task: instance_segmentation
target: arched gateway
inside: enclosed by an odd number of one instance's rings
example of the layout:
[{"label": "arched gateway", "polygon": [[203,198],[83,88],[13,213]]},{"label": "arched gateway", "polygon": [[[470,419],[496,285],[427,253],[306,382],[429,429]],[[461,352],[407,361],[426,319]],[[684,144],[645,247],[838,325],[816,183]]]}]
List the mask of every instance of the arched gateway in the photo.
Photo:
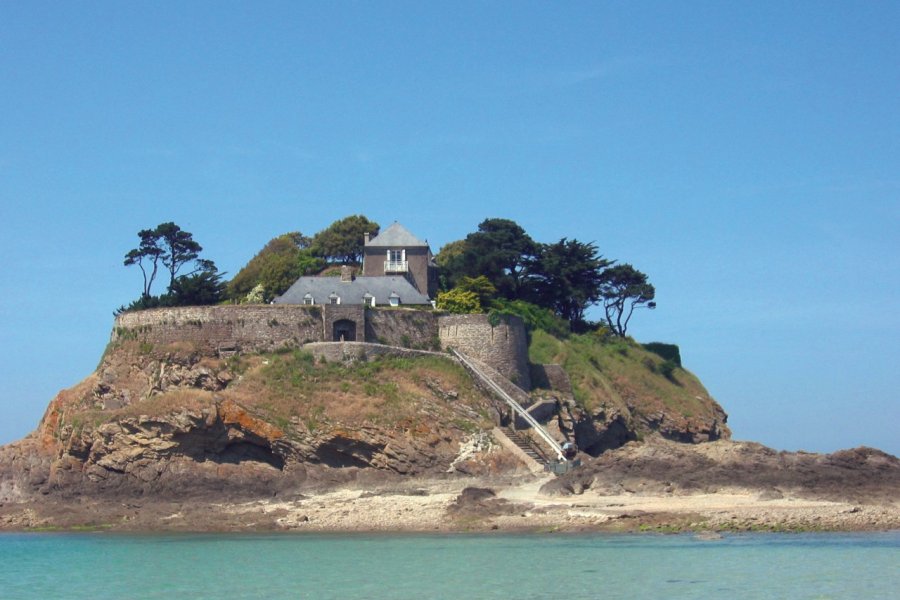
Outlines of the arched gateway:
[{"label": "arched gateway", "polygon": [[356,341],[356,324],[354,321],[347,319],[341,319],[333,322],[333,341],[340,342],[351,342]]}]

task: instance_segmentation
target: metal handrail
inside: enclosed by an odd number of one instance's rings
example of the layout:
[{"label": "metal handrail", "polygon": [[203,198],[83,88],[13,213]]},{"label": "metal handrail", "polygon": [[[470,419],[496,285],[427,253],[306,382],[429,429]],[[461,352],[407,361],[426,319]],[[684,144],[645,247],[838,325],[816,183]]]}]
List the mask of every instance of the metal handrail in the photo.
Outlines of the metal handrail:
[{"label": "metal handrail", "polygon": [[519,415],[536,431],[543,441],[547,443],[556,454],[559,461],[566,461],[562,448],[556,440],[552,438],[540,424],[514,399],[501,387],[489,377],[485,373],[462,354],[454,348],[450,348],[451,352],[466,366],[477,375],[494,391]]}]

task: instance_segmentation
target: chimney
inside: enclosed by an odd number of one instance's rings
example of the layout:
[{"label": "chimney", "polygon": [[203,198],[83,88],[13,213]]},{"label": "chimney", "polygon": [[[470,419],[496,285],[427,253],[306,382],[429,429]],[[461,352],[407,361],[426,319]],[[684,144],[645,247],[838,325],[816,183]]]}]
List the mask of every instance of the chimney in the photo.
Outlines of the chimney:
[{"label": "chimney", "polygon": [[368,245],[370,241],[370,233],[368,232],[367,231],[364,235],[364,245]]},{"label": "chimney", "polygon": [[351,267],[347,265],[343,265],[341,268],[341,282],[350,282],[353,280],[352,271]]}]

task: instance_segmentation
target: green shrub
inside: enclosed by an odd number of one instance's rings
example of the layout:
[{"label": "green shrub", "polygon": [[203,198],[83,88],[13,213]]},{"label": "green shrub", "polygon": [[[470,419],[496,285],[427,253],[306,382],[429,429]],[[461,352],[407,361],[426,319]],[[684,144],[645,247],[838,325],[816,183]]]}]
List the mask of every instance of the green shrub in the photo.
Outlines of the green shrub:
[{"label": "green shrub", "polygon": [[653,342],[642,345],[644,349],[657,355],[666,360],[672,361],[676,366],[681,367],[682,365],[679,347],[674,344],[669,344],[657,342]]}]

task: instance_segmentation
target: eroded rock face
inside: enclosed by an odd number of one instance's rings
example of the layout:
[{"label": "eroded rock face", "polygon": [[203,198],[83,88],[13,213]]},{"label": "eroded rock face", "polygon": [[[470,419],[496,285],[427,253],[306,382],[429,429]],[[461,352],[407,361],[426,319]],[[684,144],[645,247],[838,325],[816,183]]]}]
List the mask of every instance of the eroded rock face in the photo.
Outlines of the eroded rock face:
[{"label": "eroded rock face", "polygon": [[[460,380],[447,380],[438,372],[400,384],[418,389],[403,418],[378,421],[359,417],[337,403],[359,402],[358,398],[336,398],[341,381],[321,381],[330,391],[325,400],[317,400],[319,380],[310,375],[316,388],[289,402],[320,402],[337,409],[332,417],[316,423],[265,408],[278,392],[260,382],[241,387],[248,360],[259,371],[272,357],[223,359],[182,344],[153,349],[135,343],[119,345],[105,355],[98,370],[77,386],[62,392],[51,402],[37,431],[29,438],[0,450],[0,499],[22,498],[32,494],[67,496],[98,494],[115,496],[151,495],[176,498],[201,495],[267,495],[302,484],[345,481],[370,472],[387,476],[433,474],[449,472],[484,475],[514,471],[522,465],[509,454],[475,440],[487,435],[486,429],[472,430],[473,423],[501,412],[486,394],[474,403],[464,403]],[[724,412],[696,422],[664,411],[648,416],[631,407],[583,409],[570,400],[549,401],[549,428],[562,439],[574,439],[581,450],[594,457],[634,440],[648,430],[658,430],[664,437],[692,443],[728,436]]]},{"label": "eroded rock face", "polygon": [[864,447],[827,454],[776,451],[756,443],[724,441],[695,445],[680,444],[656,437],[639,444],[634,443],[606,453],[581,467],[546,484],[541,491],[558,494],[579,494],[588,488],[606,494],[636,493],[667,494],[696,493],[712,493],[729,489],[764,490],[767,496],[776,497],[788,493],[819,499],[860,502],[893,502],[900,493],[900,459],[878,450]]},{"label": "eroded rock face", "polygon": [[556,425],[566,438],[574,441],[581,451],[594,457],[651,433],[657,434],[666,439],[693,444],[730,438],[730,432],[725,423],[728,417],[716,403],[712,417],[689,419],[677,414],[660,411],[647,416],[634,408],[618,409],[601,407],[593,411],[587,411],[571,401],[560,401]]},{"label": "eroded rock face", "polygon": [[311,474],[324,476],[326,470],[344,472],[326,477],[352,478],[356,469],[373,469],[402,475],[445,471],[458,455],[459,439],[438,429],[412,431],[403,427],[322,428],[310,434],[303,426],[284,430],[258,418],[233,401],[223,399],[202,410],[186,410],[164,415],[124,418],[63,437],[56,448],[41,447],[34,438],[25,445],[6,448],[8,470],[27,471],[22,467],[31,459],[28,476],[14,478],[0,490],[5,497],[20,496],[23,491],[70,495],[90,489],[102,493],[194,495],[220,491],[226,487],[233,494],[263,494],[307,481]]},{"label": "eroded rock face", "polygon": [[432,397],[415,401],[422,414],[375,424],[364,418],[322,419],[314,424],[299,418],[277,420],[263,410],[270,401],[265,388],[230,390],[240,379],[223,360],[182,348],[147,354],[134,346],[107,353],[97,372],[75,387],[60,393],[50,404],[36,432],[24,441],[0,449],[0,501],[44,495],[71,497],[94,494],[106,497],[151,495],[158,499],[205,496],[265,496],[300,485],[347,481],[364,471],[388,476],[440,473],[456,467],[474,469],[499,463],[488,446],[460,460],[461,446],[471,436],[453,424],[453,418],[432,418],[440,404],[459,416],[474,416],[473,409],[459,401],[459,393],[438,378],[425,380],[425,391]]}]

